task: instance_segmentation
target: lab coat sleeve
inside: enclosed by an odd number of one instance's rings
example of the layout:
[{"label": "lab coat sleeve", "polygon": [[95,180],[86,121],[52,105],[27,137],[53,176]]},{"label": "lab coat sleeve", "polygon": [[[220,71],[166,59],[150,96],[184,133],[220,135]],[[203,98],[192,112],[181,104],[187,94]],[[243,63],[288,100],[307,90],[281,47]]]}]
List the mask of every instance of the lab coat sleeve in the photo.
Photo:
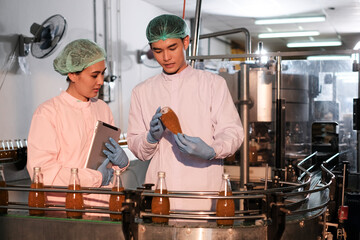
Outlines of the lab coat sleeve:
[{"label": "lab coat sleeve", "polygon": [[158,149],[158,143],[152,144],[147,141],[147,134],[149,130],[149,123],[143,113],[142,108],[145,105],[140,104],[140,100],[138,96],[135,88],[132,92],[130,108],[129,114],[127,140],[129,149],[138,159],[143,160],[151,160],[155,153]]},{"label": "lab coat sleeve", "polygon": [[[58,159],[61,148],[66,146],[60,146],[56,130],[55,120],[56,118],[56,112],[50,108],[44,108],[40,109],[37,109],[33,116],[28,137],[28,156],[27,169],[31,177],[32,177],[34,167],[40,167],[43,174],[44,185],[68,186],[71,172],[71,167],[65,167],[61,162],[68,161],[75,162],[79,160],[70,158],[65,160]],[[102,174],[98,171],[86,168],[82,168],[78,167],[78,173],[81,185],[85,187],[100,187],[102,180]]]},{"label": "lab coat sleeve", "polygon": [[243,131],[243,127],[237,110],[234,104],[228,88],[225,81],[222,77],[217,77],[221,79],[216,80],[212,89],[212,113],[211,115],[214,128],[214,134],[213,136],[214,140],[211,146],[214,148],[216,154],[216,158],[225,158],[230,156],[234,154],[240,147],[243,141],[244,134]]}]

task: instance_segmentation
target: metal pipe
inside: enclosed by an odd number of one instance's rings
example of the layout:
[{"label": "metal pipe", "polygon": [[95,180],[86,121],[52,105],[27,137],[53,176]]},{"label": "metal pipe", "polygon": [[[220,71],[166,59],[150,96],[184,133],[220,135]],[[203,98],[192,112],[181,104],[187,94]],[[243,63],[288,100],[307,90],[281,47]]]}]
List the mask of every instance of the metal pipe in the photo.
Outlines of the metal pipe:
[{"label": "metal pipe", "polygon": [[308,156],[297,164],[297,167],[308,175],[310,176],[312,174],[306,170],[306,169],[302,167],[302,163],[303,164],[309,160],[313,158],[312,157],[316,156],[317,154],[317,152],[316,152],[312,153],[312,154]]},{"label": "metal pipe", "polygon": [[[357,131],[357,144],[356,151],[357,167],[357,173],[360,173],[360,132],[358,129]],[[360,70],[358,69],[357,68],[358,74],[358,98],[360,98]],[[358,57],[358,64],[360,64],[360,51],[357,51]]]},{"label": "metal pipe", "polygon": [[[201,6],[202,0],[197,0],[196,6],[195,17],[194,35],[193,41],[192,44],[192,56],[196,56],[197,54],[198,49],[199,31],[200,22],[201,12]],[[195,60],[191,60],[190,66],[191,65],[194,69],[195,65]]]},{"label": "metal pipe", "polygon": [[265,174],[265,181],[264,190],[267,190],[268,186],[268,167],[269,169],[268,163],[266,163],[265,170],[266,171]]},{"label": "metal pipe", "polygon": [[96,9],[97,9],[96,4],[96,0],[93,0],[93,8],[94,22],[93,21],[94,29],[94,42],[97,42],[97,32],[96,19],[97,15],[96,12],[97,14]]},{"label": "metal pipe", "polygon": [[236,54],[214,55],[192,56],[187,57],[188,60],[192,60],[213,59],[220,59],[239,58],[257,58],[265,56],[271,56],[292,57],[301,56],[303,57],[317,55],[317,56],[326,55],[342,55],[347,54],[358,53],[358,51],[354,50],[332,50],[334,51],[328,50],[330,51],[310,51],[288,52],[269,52],[261,54],[256,53],[248,54]]},{"label": "metal pipe", "polygon": [[[276,58],[277,62],[276,73],[276,87],[277,91],[276,102],[276,128],[275,157],[275,166],[277,170],[283,169],[285,165],[285,129],[284,131],[285,125],[285,100],[281,98],[281,76],[282,72],[281,67],[281,56],[277,56]],[[279,177],[281,178],[281,174]],[[280,174],[280,172],[277,173]]]},{"label": "metal pipe", "polygon": [[342,187],[342,195],[341,206],[344,206],[344,200],[345,190],[345,186],[346,172],[347,164],[345,163],[343,168],[343,172]]},{"label": "metal pipe", "polygon": [[209,38],[214,37],[226,35],[242,32],[245,34],[245,50],[246,54],[250,54],[251,52],[251,36],[249,31],[245,28],[238,28],[234,29],[222,31],[206,34],[200,35],[199,39]]},{"label": "metal pipe", "polygon": [[221,220],[230,219],[235,219],[239,220],[244,219],[248,220],[253,219],[265,219],[266,217],[264,214],[251,216],[235,216],[231,217],[205,216],[193,215],[177,214],[165,215],[148,213],[146,212],[141,212],[140,217],[158,217],[169,218],[173,218],[180,219],[178,218],[185,219],[201,219],[212,220],[216,220],[223,219]]},{"label": "metal pipe", "polygon": [[240,114],[242,122],[243,127],[244,135],[243,143],[241,147],[242,149],[240,158],[240,188],[243,189],[249,180],[249,162],[248,164],[249,158],[249,104],[248,106],[249,98],[249,65],[242,63],[241,66],[241,84],[239,100],[243,103],[240,107]]},{"label": "metal pipe", "polygon": [[243,195],[235,196],[237,195],[226,196],[222,196],[216,195],[218,196],[204,195],[198,195],[178,194],[169,194],[149,193],[144,193],[143,196],[163,197],[165,196],[169,198],[177,198],[196,199],[261,199],[265,197],[264,195]]}]

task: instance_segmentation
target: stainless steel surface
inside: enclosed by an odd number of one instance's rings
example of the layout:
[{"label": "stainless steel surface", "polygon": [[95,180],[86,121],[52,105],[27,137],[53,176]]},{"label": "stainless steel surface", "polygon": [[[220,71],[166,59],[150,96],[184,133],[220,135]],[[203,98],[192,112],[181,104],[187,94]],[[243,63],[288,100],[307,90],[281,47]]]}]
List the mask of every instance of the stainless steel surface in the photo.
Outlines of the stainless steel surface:
[{"label": "stainless steel surface", "polygon": [[240,103],[240,115],[243,127],[244,133],[244,137],[243,142],[241,148],[240,167],[241,171],[240,176],[240,188],[244,188],[245,184],[247,184],[249,180],[249,99],[250,101],[249,94],[249,65],[243,63],[241,66],[241,76],[240,99],[239,97]]},{"label": "stainless steel surface", "polygon": [[281,56],[276,56],[276,82],[275,86],[276,90],[276,95],[275,95],[277,100],[278,100],[282,99],[281,92],[281,76],[282,72],[281,65]]},{"label": "stainless steel surface", "polygon": [[0,239],[13,240],[25,239],[28,240],[54,239],[58,240],[63,239],[90,240],[107,239],[125,239],[123,234],[121,222],[115,222],[105,221],[100,218],[89,218],[81,220],[75,220],[63,218],[58,218],[54,217],[50,218],[42,217],[31,217],[19,212],[13,212],[13,215],[0,216]]},{"label": "stainless steel surface", "polygon": [[307,51],[285,52],[269,52],[261,54],[254,54],[256,53],[248,54],[234,54],[214,55],[192,56],[190,56],[186,59],[191,60],[212,59],[222,59],[241,58],[259,58],[263,56],[273,56],[273,57],[277,56],[286,57],[297,57],[297,56],[301,57],[312,56],[317,55],[315,56],[328,55],[348,55],[354,53],[359,53],[359,51],[358,50],[354,50],[348,49],[350,50],[345,50],[313,51]]},{"label": "stainless steel surface", "polygon": [[[358,154],[356,156],[356,166],[357,173],[360,173],[360,153],[359,155],[360,149],[360,133],[359,129],[356,133],[357,144],[356,145],[356,150]],[[360,97],[360,69],[358,72],[358,97]],[[360,55],[358,52],[357,57],[358,55],[357,63],[360,64]]]},{"label": "stainless steel surface", "polygon": [[[286,109],[285,118],[286,122],[300,122],[309,121],[309,80],[308,75],[304,74],[291,74],[283,73],[281,76],[281,83],[280,88],[281,94],[281,98],[285,99],[286,103]],[[279,91],[278,89],[275,90]]]},{"label": "stainless steel surface", "polygon": [[275,77],[270,70],[268,70],[265,68],[250,68],[249,78],[250,98],[252,103],[249,112],[249,122],[272,122],[272,103],[273,99],[272,98],[273,84]]},{"label": "stainless steel surface", "polygon": [[256,240],[262,240],[266,239],[267,230],[266,226],[234,227],[225,227],[221,228],[216,226],[216,223],[210,223],[205,227],[194,227],[190,225],[180,225],[179,227],[167,226],[161,226],[153,224],[139,224],[139,240],[147,240],[170,239],[177,239],[200,240],[214,239],[219,240],[237,239]]},{"label": "stainless steel surface", "polygon": [[[191,43],[192,49],[192,56],[197,56],[198,48],[199,32],[200,26],[201,10],[201,6],[202,0],[197,0],[196,2],[195,17],[195,21],[193,42]],[[195,65],[195,60],[191,60],[190,66],[191,65],[194,69]]]},{"label": "stainless steel surface", "polygon": [[[267,235],[268,226],[262,222],[258,222],[257,225],[247,226],[244,224],[243,226],[227,227],[220,227],[216,226],[216,223],[198,224],[199,226],[193,223],[185,224],[180,224],[172,226],[167,225],[145,224],[140,224],[138,234],[140,240],[174,239],[202,240],[213,239],[220,240],[235,239],[258,240],[265,240],[269,239]],[[322,230],[321,224],[319,224],[320,220],[318,216],[307,219],[301,219],[294,221],[288,221],[281,240],[301,240],[305,239],[314,240],[321,236]]]}]

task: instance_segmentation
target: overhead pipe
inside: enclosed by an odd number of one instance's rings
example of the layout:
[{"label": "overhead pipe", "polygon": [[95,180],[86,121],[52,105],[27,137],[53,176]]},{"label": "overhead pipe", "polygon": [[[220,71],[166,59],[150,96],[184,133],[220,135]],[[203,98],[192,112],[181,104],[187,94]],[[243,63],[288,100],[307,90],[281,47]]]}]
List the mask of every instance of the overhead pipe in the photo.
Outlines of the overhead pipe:
[{"label": "overhead pipe", "polygon": [[[192,43],[192,56],[197,56],[198,48],[199,32],[200,22],[201,10],[201,6],[202,0],[197,0],[196,6],[195,17],[194,35],[194,37]],[[195,65],[195,60],[191,60],[190,64],[194,69]]]},{"label": "overhead pipe", "polygon": [[246,54],[250,54],[251,52],[251,36],[249,31],[245,28],[237,28],[235,29],[221,31],[213,33],[205,34],[199,36],[199,39],[211,38],[214,37],[221,36],[238,33],[243,32],[245,35],[245,52]]}]

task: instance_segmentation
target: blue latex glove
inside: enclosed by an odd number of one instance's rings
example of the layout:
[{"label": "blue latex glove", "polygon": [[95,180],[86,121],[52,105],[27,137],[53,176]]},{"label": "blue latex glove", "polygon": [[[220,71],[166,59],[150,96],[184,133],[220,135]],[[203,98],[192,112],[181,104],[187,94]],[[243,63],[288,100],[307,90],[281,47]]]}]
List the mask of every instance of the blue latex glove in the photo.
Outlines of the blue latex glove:
[{"label": "blue latex glove", "polygon": [[109,185],[110,182],[113,175],[114,170],[111,168],[107,168],[107,164],[108,165],[110,160],[109,159],[105,159],[101,165],[99,166],[97,170],[101,172],[102,176],[102,186],[106,186]]},{"label": "blue latex glove", "polygon": [[105,143],[105,147],[106,146],[108,150],[103,150],[103,152],[107,157],[113,164],[122,168],[126,167],[128,164],[128,158],[125,152],[120,146],[114,139],[110,137],[109,139],[110,143]]},{"label": "blue latex glove", "polygon": [[156,111],[155,115],[153,116],[151,121],[150,122],[150,129],[147,136],[147,141],[150,143],[157,143],[160,139],[162,136],[165,129],[160,119],[160,118],[162,115],[161,111],[161,107],[159,107]]},{"label": "blue latex glove", "polygon": [[213,148],[206,144],[201,138],[197,137],[191,137],[184,134],[177,133],[179,134],[175,135],[174,134],[175,141],[181,152],[186,153],[190,155],[198,157],[203,159],[210,160],[214,158],[216,154]]}]

